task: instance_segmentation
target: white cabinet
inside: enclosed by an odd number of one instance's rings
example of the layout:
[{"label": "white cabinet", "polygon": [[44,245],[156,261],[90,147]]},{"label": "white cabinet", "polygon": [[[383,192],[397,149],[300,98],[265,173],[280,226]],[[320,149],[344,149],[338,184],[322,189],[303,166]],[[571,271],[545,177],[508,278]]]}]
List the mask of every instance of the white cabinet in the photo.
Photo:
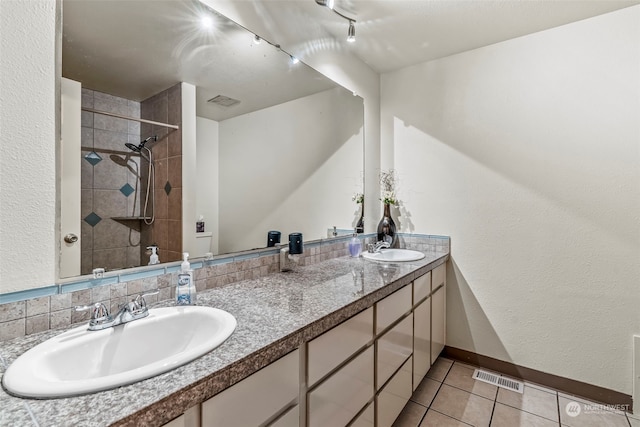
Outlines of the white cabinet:
[{"label": "white cabinet", "polygon": [[269,427],[299,427],[300,416],[299,409],[299,405],[296,405],[287,412],[281,417],[271,424],[269,424]]},{"label": "white cabinet", "polygon": [[428,298],[414,308],[414,329],[413,340],[414,374],[413,389],[415,390],[425,376],[431,365],[431,299]]},{"label": "white cabinet", "polygon": [[376,305],[377,314],[376,315],[376,334],[380,333],[403,315],[410,311],[412,302],[412,287],[407,285],[381,300]]},{"label": "white cabinet", "polygon": [[308,427],[346,426],[373,397],[374,382],[374,350],[371,346],[340,369],[314,389],[308,393]]},{"label": "white cabinet", "polygon": [[445,263],[432,270],[432,287],[434,292],[431,297],[432,301],[432,305],[431,344],[431,363],[433,364],[445,346],[446,330],[446,276]]},{"label": "white cabinet", "polygon": [[200,406],[199,404],[187,410],[187,412],[171,421],[168,423],[164,424],[164,427],[200,427]]},{"label": "white cabinet", "polygon": [[346,360],[358,350],[362,348],[373,339],[373,307],[371,307],[344,322],[309,342],[308,347],[308,387],[313,386],[317,381]]},{"label": "white cabinet", "polygon": [[401,322],[388,331],[377,340],[377,389],[380,389],[399,367],[400,368],[412,353],[413,343],[413,313],[404,318]]},{"label": "white cabinet", "polygon": [[208,400],[202,404],[202,426],[207,427],[244,427],[261,425],[276,415],[297,399],[299,394],[299,350],[296,350],[283,357]]},{"label": "white cabinet", "polygon": [[350,427],[374,427],[374,408],[375,406],[373,402],[351,423]]},{"label": "white cabinet", "polygon": [[413,301],[414,305],[417,304],[427,297],[431,292],[431,272],[427,272],[427,273],[419,277],[414,280],[414,290],[413,288],[414,296]]},{"label": "white cabinet", "polygon": [[408,359],[402,367],[385,386],[378,395],[376,405],[377,415],[377,427],[390,427],[398,416],[412,395],[412,360]]}]

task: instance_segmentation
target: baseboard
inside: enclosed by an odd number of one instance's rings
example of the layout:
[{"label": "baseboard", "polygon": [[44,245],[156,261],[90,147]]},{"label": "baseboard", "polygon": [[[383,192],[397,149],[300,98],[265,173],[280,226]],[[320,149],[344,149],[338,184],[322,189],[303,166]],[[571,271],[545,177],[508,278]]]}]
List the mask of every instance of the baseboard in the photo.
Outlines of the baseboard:
[{"label": "baseboard", "polygon": [[517,365],[457,348],[446,346],[441,355],[448,358],[502,373],[508,376],[558,390],[565,393],[603,404],[616,405],[627,405],[628,412],[632,412],[632,397],[623,393],[551,374]]}]

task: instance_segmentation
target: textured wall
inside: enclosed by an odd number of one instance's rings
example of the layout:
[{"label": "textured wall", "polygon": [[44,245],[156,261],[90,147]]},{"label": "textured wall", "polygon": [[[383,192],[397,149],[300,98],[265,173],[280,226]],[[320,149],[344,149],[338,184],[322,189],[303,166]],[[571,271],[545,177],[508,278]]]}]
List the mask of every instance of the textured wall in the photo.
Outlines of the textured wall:
[{"label": "textured wall", "polygon": [[52,284],[56,277],[56,178],[55,167],[56,131],[55,116],[56,108],[55,51],[55,1],[35,0],[24,2],[2,0],[0,4],[0,254],[0,292],[9,292],[31,287]]},{"label": "textured wall", "polygon": [[358,208],[351,198],[356,191],[361,191],[363,156],[362,144],[363,134],[361,122],[362,101],[340,87],[219,122],[219,253],[266,246],[268,230],[282,231],[282,241],[286,243],[289,233],[301,231],[306,241],[326,237],[327,230],[335,225],[339,228],[351,228]]},{"label": "textured wall", "polygon": [[631,394],[632,334],[640,332],[640,293],[637,286],[640,275],[640,152],[640,5],[605,15],[382,75],[382,142],[392,154],[401,178],[399,196],[403,203],[399,220],[402,231],[416,230],[452,236],[452,260],[449,275],[447,344],[535,369]]}]

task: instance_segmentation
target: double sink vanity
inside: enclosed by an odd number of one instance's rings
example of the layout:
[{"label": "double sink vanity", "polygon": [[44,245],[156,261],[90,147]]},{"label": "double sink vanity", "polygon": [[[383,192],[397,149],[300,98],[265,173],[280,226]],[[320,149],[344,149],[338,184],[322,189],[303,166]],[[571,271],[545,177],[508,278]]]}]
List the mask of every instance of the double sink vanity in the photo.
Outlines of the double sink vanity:
[{"label": "double sink vanity", "polygon": [[[341,257],[252,280],[246,280],[202,292],[198,296],[198,307],[186,307],[181,316],[171,300],[160,302],[150,309],[148,317],[109,330],[88,332],[79,327],[66,332],[48,331],[1,343],[0,354],[6,366],[35,346],[57,342],[58,347],[82,334],[108,337],[74,359],[72,350],[57,363],[65,363],[67,375],[81,376],[84,369],[99,377],[106,372],[127,376],[151,365],[161,365],[162,370],[122,383],[127,385],[87,394],[87,390],[74,392],[75,396],[46,399],[19,398],[0,390],[1,421],[10,425],[167,425],[172,427],[221,426],[390,426],[443,348],[445,331],[445,268],[449,250],[412,253],[388,252],[392,260],[370,260]],[[171,358],[193,344],[217,339],[212,350],[189,360],[175,360]],[[227,317],[216,320],[206,317],[213,309],[233,315],[236,325]],[[180,320],[194,315],[184,313],[196,309],[199,313],[189,321]],[[39,360],[35,376],[48,365]],[[410,254],[412,260],[399,261]],[[424,258],[415,260],[417,253]]]}]

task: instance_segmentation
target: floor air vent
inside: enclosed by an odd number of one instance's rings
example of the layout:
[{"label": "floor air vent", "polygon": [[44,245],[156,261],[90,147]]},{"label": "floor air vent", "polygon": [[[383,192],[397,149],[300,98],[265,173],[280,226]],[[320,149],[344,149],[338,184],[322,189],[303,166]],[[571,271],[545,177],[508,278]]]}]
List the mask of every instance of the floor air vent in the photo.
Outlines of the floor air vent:
[{"label": "floor air vent", "polygon": [[476,369],[473,374],[472,378],[478,380],[519,393],[523,394],[523,383],[519,381],[504,377],[488,372],[482,370]]}]

